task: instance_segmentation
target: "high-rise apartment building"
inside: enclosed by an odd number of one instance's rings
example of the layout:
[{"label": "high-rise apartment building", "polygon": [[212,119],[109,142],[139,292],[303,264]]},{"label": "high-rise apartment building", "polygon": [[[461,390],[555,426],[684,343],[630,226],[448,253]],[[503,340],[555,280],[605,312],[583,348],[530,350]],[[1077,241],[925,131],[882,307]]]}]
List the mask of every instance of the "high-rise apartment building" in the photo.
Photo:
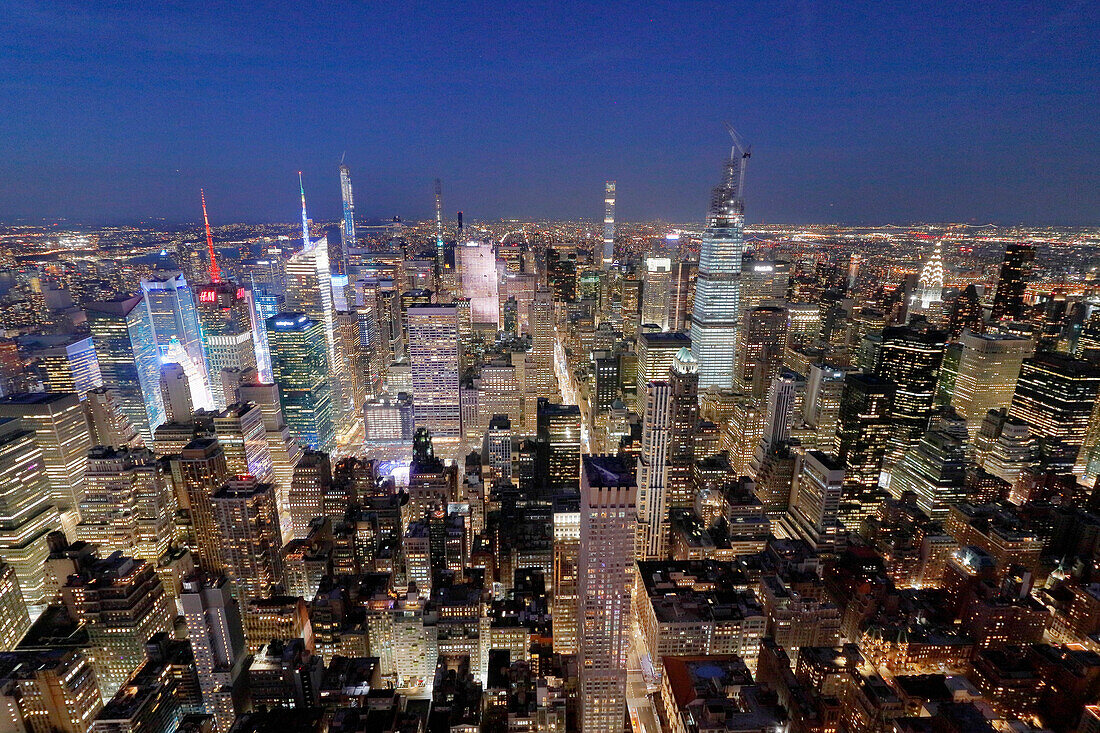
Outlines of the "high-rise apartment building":
[{"label": "high-rise apartment building", "polygon": [[436,450],[446,456],[456,457],[461,437],[459,390],[459,335],[457,311],[453,305],[412,306],[408,309],[409,359],[412,370],[412,389],[416,425],[431,431]]},{"label": "high-rise apartment building", "polygon": [[82,540],[98,545],[105,555],[119,550],[125,555],[157,563],[175,541],[174,521],[177,505],[169,477],[165,473],[164,467],[149,449],[117,449],[107,446],[97,446],[87,453],[87,487],[84,501],[80,504],[81,522],[77,529],[77,536]]},{"label": "high-rise apartment building", "polygon": [[795,530],[796,535],[804,539],[817,549],[829,551],[834,549],[844,529],[840,522],[840,505],[846,474],[844,465],[834,457],[817,450],[811,450],[797,456],[792,491],[792,502],[787,520]]},{"label": "high-rise apartment building", "polygon": [[994,321],[1004,319],[1017,320],[1024,316],[1024,294],[1034,266],[1035,252],[1032,245],[1021,242],[1013,242],[1008,244],[1000,270],[992,307],[991,317]]},{"label": "high-rise apartment building", "polygon": [[1031,340],[1005,334],[993,333],[976,334],[967,332],[961,336],[962,350],[959,360],[951,404],[962,418],[967,419],[968,431],[972,438],[977,432],[981,422],[988,411],[1008,407],[1011,402],[1023,361],[1033,353],[1033,346]]},{"label": "high-rise apartment building", "polygon": [[580,487],[580,551],[578,567],[579,683],[581,730],[587,733],[601,733],[621,729],[625,715],[627,634],[630,611],[630,571],[632,566],[636,519],[636,487],[633,468],[625,459],[615,456],[584,456]]},{"label": "high-rise apartment building", "polygon": [[489,242],[470,242],[456,244],[456,256],[461,294],[470,301],[472,327],[476,330],[488,330],[494,333],[499,329],[500,315],[496,261],[493,245]]},{"label": "high-rise apartment building", "polygon": [[180,598],[203,700],[207,713],[214,717],[214,730],[218,733],[225,733],[232,724],[236,715],[235,695],[241,697],[238,683],[247,658],[239,603],[232,597],[230,582],[223,576],[206,577],[194,576],[185,580]]},{"label": "high-rise apartment building", "polygon": [[303,446],[293,438],[287,425],[280,401],[278,385],[257,383],[242,384],[238,391],[241,401],[258,405],[261,410],[276,483],[280,517],[282,521],[284,543],[294,537],[291,525],[291,514],[289,506],[289,496],[295,468],[302,456]]},{"label": "high-rise apartment building", "polygon": [[167,420],[159,388],[160,366],[160,355],[150,314],[141,296],[132,298],[90,303],[85,308],[104,383],[112,389],[121,411],[145,441],[152,445],[154,430]]},{"label": "high-rise apartment building", "polygon": [[25,428],[20,419],[0,419],[0,559],[12,566],[18,578],[24,599],[29,607],[34,608],[47,601],[45,562],[49,554],[47,535],[51,532],[61,530],[61,521],[57,509],[52,502],[43,464],[42,452],[35,442],[32,432]]},{"label": "high-rise apartment building", "polygon": [[34,431],[34,440],[41,451],[51,502],[61,511],[77,509],[84,497],[85,485],[85,462],[87,451],[92,445],[89,427],[81,401],[76,393],[17,393],[0,399],[0,417],[19,418],[25,428]]},{"label": "high-rise apartment building", "polygon": [[313,320],[303,313],[281,313],[267,322],[272,358],[272,366],[285,419],[293,437],[305,445],[318,450],[330,450],[335,446],[336,435],[333,414],[333,394],[324,329],[320,322]]},{"label": "high-rise apartment building", "polygon": [[354,200],[350,169],[342,162],[339,167],[343,210],[343,223],[340,231],[341,249],[341,257],[334,262],[330,260],[330,266],[335,264],[335,272],[343,275],[347,275],[348,253],[357,247],[357,238],[354,217]]},{"label": "high-rise apartment building", "polygon": [[699,364],[699,390],[730,388],[735,387],[732,370],[741,315],[739,294],[743,247],[744,204],[743,195],[744,173],[749,151],[735,141],[723,182],[714,189],[707,217],[707,226],[702,240],[691,328],[692,351]]},{"label": "high-rise apartment building", "polygon": [[281,530],[276,503],[274,484],[258,482],[252,475],[229,480],[212,497],[213,513],[218,532],[225,572],[235,586],[238,599],[245,604],[252,598],[263,598],[269,594],[273,585],[282,582]]},{"label": "high-rise apartment building", "polygon": [[807,382],[807,390],[804,405],[804,418],[807,424],[814,429],[816,446],[824,452],[836,453],[836,441],[840,402],[844,387],[844,381],[847,370],[824,364],[815,364],[810,366]]},{"label": "high-rise apartment building", "polygon": [[639,399],[644,402],[643,413],[642,442],[637,463],[637,494],[638,532],[635,554],[638,559],[656,559],[665,557],[668,537],[668,448],[671,418],[671,402],[670,387],[667,380],[649,382]]},{"label": "high-rise apartment building", "polygon": [[274,481],[275,476],[274,467],[265,427],[262,408],[258,405],[250,403],[234,403],[212,416],[213,432],[225,454],[227,469],[230,475],[250,475],[262,482]]},{"label": "high-rise apartment building", "polygon": [[11,729],[33,733],[87,733],[103,707],[95,671],[83,652],[77,648],[20,652],[0,656],[0,678],[3,682],[0,703],[11,720]]},{"label": "high-rise apartment building", "polygon": [[615,220],[616,192],[616,181],[606,181],[605,185],[602,254],[602,267],[605,271],[610,267],[614,260]]}]

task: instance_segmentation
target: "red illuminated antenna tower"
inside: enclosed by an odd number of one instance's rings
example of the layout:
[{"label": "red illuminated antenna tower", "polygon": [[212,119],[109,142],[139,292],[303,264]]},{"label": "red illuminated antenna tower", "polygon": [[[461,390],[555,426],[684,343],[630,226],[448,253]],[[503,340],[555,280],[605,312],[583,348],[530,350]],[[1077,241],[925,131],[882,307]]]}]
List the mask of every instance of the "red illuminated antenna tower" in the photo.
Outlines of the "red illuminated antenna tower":
[{"label": "red illuminated antenna tower", "polygon": [[210,275],[212,284],[221,282],[221,274],[216,261],[215,253],[210,225],[208,219],[206,207],[204,190],[200,187],[200,194],[201,198],[208,249],[210,264]]}]

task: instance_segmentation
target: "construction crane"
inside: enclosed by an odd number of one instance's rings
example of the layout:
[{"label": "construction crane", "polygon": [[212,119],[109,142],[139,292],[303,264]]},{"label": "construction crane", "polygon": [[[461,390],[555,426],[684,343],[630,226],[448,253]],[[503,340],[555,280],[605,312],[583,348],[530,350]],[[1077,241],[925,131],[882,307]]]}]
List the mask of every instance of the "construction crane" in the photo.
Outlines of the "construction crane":
[{"label": "construction crane", "polygon": [[747,161],[751,156],[751,147],[727,120],[724,124],[732,142],[730,165],[731,178],[730,183],[736,182],[735,196],[739,197],[743,195],[745,172]]}]

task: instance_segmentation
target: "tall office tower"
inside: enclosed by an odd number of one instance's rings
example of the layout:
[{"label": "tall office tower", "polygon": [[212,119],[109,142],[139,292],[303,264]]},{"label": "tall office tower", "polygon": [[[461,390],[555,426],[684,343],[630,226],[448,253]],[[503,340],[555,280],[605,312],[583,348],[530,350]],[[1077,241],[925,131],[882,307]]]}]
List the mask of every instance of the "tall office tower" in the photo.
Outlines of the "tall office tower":
[{"label": "tall office tower", "polygon": [[274,467],[267,436],[262,408],[258,405],[250,403],[235,403],[212,416],[213,432],[225,454],[227,469],[230,475],[250,475],[262,482],[274,481]]},{"label": "tall office tower", "polygon": [[694,506],[695,490],[692,470],[696,457],[695,441],[699,418],[698,395],[698,365],[689,348],[683,346],[677,354],[670,369],[668,377],[670,396],[668,449],[666,457],[668,506],[672,508],[682,508]]},{"label": "tall office tower", "polygon": [[792,504],[786,521],[793,529],[795,534],[810,543],[815,549],[829,551],[836,549],[844,528],[840,521],[840,507],[845,479],[845,466],[833,456],[817,450],[811,450],[797,455],[792,492]]},{"label": "tall office tower", "polygon": [[631,339],[635,338],[639,330],[642,295],[642,280],[631,277],[622,280],[620,308],[624,338]]},{"label": "tall office tower", "polygon": [[678,262],[673,265],[670,280],[668,302],[668,330],[675,331],[687,331],[690,327],[689,323],[695,291],[695,282],[697,263],[691,262]]},{"label": "tall office tower", "polygon": [[61,520],[52,501],[43,465],[42,451],[35,442],[33,433],[18,419],[0,418],[0,559],[12,566],[18,578],[25,602],[33,609],[49,601],[45,586],[46,575],[44,565],[49,553],[46,536],[51,532],[61,530]]},{"label": "tall office tower", "polygon": [[302,457],[303,449],[300,443],[293,439],[282,410],[277,384],[245,383],[238,389],[241,401],[258,405],[262,414],[269,452],[272,461],[279,504],[278,508],[283,527],[284,542],[294,538],[291,521],[289,498],[295,468]]},{"label": "tall office tower", "polygon": [[1009,335],[992,333],[976,334],[965,332],[961,338],[962,350],[959,360],[951,404],[967,422],[971,439],[976,433],[987,411],[1009,407],[1024,358],[1031,356],[1033,349],[1032,340]]},{"label": "tall office tower", "polygon": [[1028,425],[1034,435],[1053,441],[1059,441],[1079,452],[1089,432],[1090,419],[1097,409],[1097,401],[1100,396],[1100,366],[1059,353],[1044,353],[1023,361],[1009,411],[1010,416]]},{"label": "tall office tower", "polygon": [[343,225],[341,229],[341,244],[342,256],[336,264],[336,272],[343,275],[348,274],[347,267],[347,257],[349,252],[357,247],[357,243],[354,216],[354,205],[352,184],[349,167],[341,162],[339,168],[343,208]]},{"label": "tall office tower", "polygon": [[475,330],[488,330],[494,333],[499,329],[499,295],[495,253],[491,242],[469,242],[456,245],[456,256],[461,295],[471,301],[471,323]]},{"label": "tall office tower", "polygon": [[458,317],[454,305],[437,305],[433,306],[413,306],[408,309],[409,359],[412,370],[412,388],[416,425],[431,431],[436,450],[445,457],[456,458],[461,440],[459,389],[459,376]]},{"label": "tall office tower", "polygon": [[132,445],[140,445],[141,441],[128,417],[122,411],[116,391],[109,387],[100,387],[87,392],[84,406],[93,445],[110,445],[118,447]]},{"label": "tall office tower", "polygon": [[156,564],[174,542],[176,502],[165,468],[148,448],[130,450],[98,446],[87,452],[87,494],[81,505],[81,522],[76,529],[79,539],[99,546],[101,552],[105,555],[115,551]]},{"label": "tall office tower", "polygon": [[85,308],[104,383],[113,390],[121,411],[148,444],[152,444],[154,430],[167,420],[159,388],[159,376],[160,356],[151,319],[141,297],[132,297],[127,299],[90,303]]},{"label": "tall office tower", "polygon": [[524,410],[524,398],[519,376],[514,366],[506,362],[496,361],[482,366],[478,383],[477,408],[476,425],[463,425],[463,430],[469,433],[473,429],[478,436],[488,427],[490,421],[494,416],[505,415],[521,432],[525,429]]},{"label": "tall office tower", "polygon": [[981,303],[976,289],[973,284],[969,284],[954,300],[951,307],[948,323],[948,331],[950,339],[959,339],[965,330],[974,333],[982,333],[984,326]]},{"label": "tall office tower", "polygon": [[75,510],[83,499],[85,490],[85,456],[92,443],[89,428],[83,406],[75,393],[18,393],[0,398],[0,418],[20,418],[24,428],[34,431],[34,441],[42,452],[42,461],[46,476],[50,501],[60,511]]},{"label": "tall office tower", "polygon": [[65,336],[48,339],[42,338],[34,340],[27,348],[28,361],[37,366],[42,379],[44,389],[48,392],[74,392],[83,400],[89,390],[102,386],[103,382],[98,359],[91,337]]},{"label": "tall office tower", "polygon": [[846,370],[824,364],[815,364],[810,367],[807,382],[804,413],[806,423],[815,429],[815,444],[821,451],[835,454],[840,404],[844,386]]},{"label": "tall office tower", "polygon": [[337,346],[336,351],[337,361],[336,376],[341,386],[342,400],[346,420],[360,420],[362,415],[362,408],[367,396],[370,369],[368,351],[363,345],[361,325],[357,314],[349,311],[338,311],[335,317]]},{"label": "tall office tower", "polygon": [[498,482],[505,484],[513,484],[513,444],[515,436],[510,419],[505,415],[498,414],[493,416],[490,420],[483,439],[482,451],[483,477],[485,484],[491,486]]},{"label": "tall office tower", "polygon": [[609,269],[614,260],[615,220],[616,190],[616,181],[605,181],[603,240],[602,261],[602,269]]},{"label": "tall office tower", "polygon": [[862,519],[875,511],[883,496],[878,488],[881,470],[892,432],[891,410],[895,392],[894,384],[880,377],[862,373],[855,373],[845,376],[845,385],[840,405],[838,424],[838,457],[845,470],[844,489],[841,510],[842,521],[853,531],[857,530]]},{"label": "tall office tower", "polygon": [[220,542],[211,499],[215,493],[229,478],[224,451],[215,438],[197,438],[187,445],[178,456],[172,458],[170,463],[178,501],[181,509],[189,511],[197,565],[204,571],[210,573],[222,573],[224,566]]},{"label": "tall office tower", "polygon": [[741,397],[736,400],[733,406],[732,414],[726,424],[726,433],[723,449],[728,451],[731,466],[735,476],[747,475],[757,448],[763,436],[765,413],[764,401],[748,397]]},{"label": "tall office tower", "polygon": [[645,392],[640,395],[640,400],[644,400],[643,415],[642,442],[637,462],[637,494],[638,532],[635,544],[635,555],[637,559],[663,559],[667,554],[669,513],[667,484],[668,472],[667,458],[670,427],[670,387],[668,381],[654,381],[647,384]]},{"label": "tall office tower", "polygon": [[945,280],[945,273],[942,255],[942,241],[937,241],[932,254],[923,266],[919,274],[918,286],[910,306],[910,311],[927,311],[933,304],[942,301],[942,292]]},{"label": "tall office tower", "polygon": [[1000,271],[992,307],[991,319],[995,321],[1004,319],[1009,320],[1018,320],[1024,317],[1024,294],[1034,265],[1035,251],[1031,244],[1019,242],[1008,243]]},{"label": "tall office tower", "polygon": [[168,356],[170,344],[175,340],[180,345],[190,366],[199,371],[204,381],[208,382],[205,368],[201,329],[194,295],[183,274],[179,273],[142,281],[141,287],[146,307],[149,311],[158,348],[162,357]]},{"label": "tall office tower", "polygon": [[234,395],[227,394],[222,385],[222,370],[238,370],[259,369],[251,292],[228,281],[222,281],[198,287],[198,314],[202,329],[202,336],[207,372],[209,376],[214,407],[219,410],[236,401]]},{"label": "tall office tower", "polygon": [[274,584],[282,582],[281,529],[276,504],[274,484],[258,482],[253,476],[242,476],[227,482],[212,496],[213,512],[226,573],[235,586],[238,599],[245,605],[253,598],[266,598]]},{"label": "tall office tower", "polygon": [[324,342],[327,347],[328,365],[330,371],[335,363],[335,306],[333,301],[331,280],[325,240],[322,238],[291,257],[287,263],[287,286],[285,311],[302,313],[321,326]]},{"label": "tall office tower", "polygon": [[642,299],[641,324],[646,326],[652,325],[663,331],[668,331],[668,305],[672,263],[669,258],[655,258],[651,257],[646,259],[646,276],[643,284]]},{"label": "tall office tower", "polygon": [[330,458],[327,453],[306,449],[294,470],[288,503],[295,538],[304,539],[309,536],[312,519],[325,516],[324,505],[324,498],[330,491],[333,481]]},{"label": "tall office tower", "polygon": [[636,487],[632,467],[626,460],[617,456],[584,456],[580,487],[580,551],[578,568],[579,680],[581,730],[587,733],[603,733],[621,729],[625,715],[627,634],[630,611],[630,571],[633,564],[634,535],[636,523]]},{"label": "tall office tower", "polygon": [[162,582],[151,563],[125,556],[117,551],[106,558],[93,560],[86,566],[68,577],[60,592],[63,602],[72,619],[84,623],[92,647],[91,652],[101,692],[106,700],[111,698],[145,659],[145,645],[154,634],[171,632],[173,625],[167,597]]},{"label": "tall office tower", "polygon": [[555,301],[563,303],[574,303],[577,298],[577,263],[575,251],[563,251],[549,246],[545,251],[546,265],[546,279],[548,288],[553,292]]},{"label": "tall office tower", "polygon": [[767,393],[763,437],[763,442],[767,448],[773,448],[790,438],[790,430],[797,411],[798,404],[806,389],[806,384],[800,375],[789,371],[785,371],[772,380]]},{"label": "tall office tower", "polygon": [[786,345],[787,314],[783,307],[761,306],[745,313],[743,327],[740,337],[740,348],[735,359],[735,386],[757,399],[764,399],[772,380],[780,373]]},{"label": "tall office tower", "polygon": [[433,265],[434,283],[434,289],[440,293],[444,291],[445,261],[446,256],[445,249],[443,221],[442,188],[440,179],[435,179],[434,187],[436,224],[435,231],[435,248]]},{"label": "tall office tower", "polygon": [[740,286],[740,307],[743,312],[762,306],[771,306],[785,304],[790,276],[790,263],[782,260],[771,261],[767,260],[745,259],[742,264],[742,270]]},{"label": "tall office tower", "polygon": [[578,567],[580,548],[580,517],[577,499],[575,493],[571,499],[561,498],[555,502],[553,517],[553,537],[551,618],[553,643],[553,652],[560,654],[576,654],[578,650]]},{"label": "tall office tower", "polygon": [[643,332],[638,335],[637,350],[637,372],[636,376],[637,396],[639,412],[643,406],[641,402],[644,398],[646,386],[649,382],[667,379],[669,371],[682,347],[691,348],[691,340],[685,333],[675,332]]},{"label": "tall office tower", "polygon": [[873,371],[875,375],[894,383],[896,389],[891,412],[893,432],[885,462],[888,471],[916,444],[928,429],[934,409],[934,400],[947,337],[944,332],[909,326],[897,326],[883,329],[882,342]]},{"label": "tall office tower", "polygon": [[907,452],[894,471],[891,483],[891,493],[898,498],[908,490],[916,494],[918,507],[936,521],[945,521],[950,507],[966,500],[966,472],[967,464],[965,423],[960,422],[957,429],[946,430],[939,426],[927,432],[914,447]]},{"label": "tall office tower", "polygon": [[713,191],[700,251],[700,257],[691,327],[692,352],[699,364],[699,390],[731,388],[735,386],[732,369],[741,314],[739,303],[739,283],[743,245],[744,202],[743,198],[744,176],[749,150],[735,137],[724,181]]},{"label": "tall office tower", "polygon": [[25,635],[32,625],[26,604],[23,598],[17,577],[12,566],[0,560],[0,651],[11,651]]},{"label": "tall office tower", "polygon": [[332,389],[323,325],[302,313],[284,313],[268,320],[267,325],[272,351],[272,363],[275,381],[278,386],[281,406],[292,435],[300,442],[314,449],[329,451],[335,446],[336,436],[333,418]]},{"label": "tall office tower", "polygon": [[204,706],[208,714],[214,715],[214,730],[218,733],[226,733],[235,718],[234,692],[247,658],[239,603],[232,597],[229,581],[223,576],[206,577],[194,576],[184,580],[180,600],[187,629],[187,635],[193,652]]},{"label": "tall office tower", "polygon": [[192,402],[190,386],[183,366],[177,363],[166,362],[161,364],[159,385],[162,398],[164,402],[167,422],[172,423],[184,423],[189,421],[195,409]]},{"label": "tall office tower", "polygon": [[537,434],[543,458],[542,464],[545,469],[543,476],[546,487],[552,490],[575,486],[580,477],[581,451],[581,416],[579,408],[575,405],[567,405],[555,404],[544,398],[539,398],[537,408]]},{"label": "tall office tower", "polygon": [[540,397],[551,398],[558,394],[555,370],[555,352],[556,342],[553,304],[550,291],[538,290],[530,308],[531,320],[531,335],[530,366],[525,369],[526,390],[533,400]]}]

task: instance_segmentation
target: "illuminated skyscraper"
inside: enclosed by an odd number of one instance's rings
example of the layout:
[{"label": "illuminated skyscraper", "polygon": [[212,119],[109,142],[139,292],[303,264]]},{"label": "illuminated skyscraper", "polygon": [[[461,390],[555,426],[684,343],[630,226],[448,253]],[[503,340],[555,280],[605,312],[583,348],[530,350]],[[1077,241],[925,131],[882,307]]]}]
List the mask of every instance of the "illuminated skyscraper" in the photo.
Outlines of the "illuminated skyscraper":
[{"label": "illuminated skyscraper", "polygon": [[218,531],[225,571],[236,587],[237,597],[245,606],[251,598],[266,598],[274,584],[282,582],[281,535],[274,485],[258,482],[253,476],[244,476],[229,481],[212,496],[213,512]]},{"label": "illuminated skyscraper", "polygon": [[155,564],[174,542],[176,502],[169,477],[152,452],[147,449],[129,450],[98,446],[87,453],[87,495],[81,506],[81,524],[76,528],[79,539],[98,545],[104,555],[117,551]]},{"label": "illuminated skyscraper", "polygon": [[695,291],[695,281],[697,264],[693,262],[678,262],[673,265],[670,281],[668,304],[668,330],[675,331],[687,331],[690,326],[689,320],[691,315]]},{"label": "illuminated skyscraper", "polygon": [[825,364],[815,364],[810,367],[807,382],[807,391],[804,404],[804,418],[807,424],[814,429],[816,447],[827,453],[836,453],[836,440],[840,402],[844,387],[845,369],[833,367]]},{"label": "illuminated skyscraper", "polygon": [[762,306],[784,305],[790,277],[790,263],[786,261],[754,260],[746,259],[743,263],[741,279],[740,306],[743,312]]},{"label": "illuminated skyscraper", "polygon": [[102,386],[103,382],[98,359],[91,337],[63,336],[61,337],[35,337],[34,341],[27,346],[27,355],[30,362],[36,364],[42,376],[43,386],[46,392],[75,392],[82,401],[89,390]]},{"label": "illuminated skyscraper", "polygon": [[992,307],[991,317],[993,321],[1005,319],[1018,320],[1024,316],[1024,294],[1034,265],[1035,251],[1031,244],[1019,242],[1012,242],[1007,247],[1001,267]]},{"label": "illuminated skyscraper", "polygon": [[323,325],[302,313],[282,313],[267,321],[267,326],[271,347],[274,377],[279,389],[280,400],[287,424],[296,439],[313,449],[330,451],[335,445],[335,428],[333,418],[332,389]]},{"label": "illuminated skyscraper", "polygon": [[279,513],[283,526],[284,543],[294,538],[291,522],[289,498],[295,468],[303,456],[303,449],[300,443],[293,439],[282,409],[277,384],[249,383],[241,385],[239,392],[241,401],[258,405],[262,412],[269,452],[272,461],[279,504]]},{"label": "illuminated skyscraper", "polygon": [[581,730],[587,733],[604,733],[621,729],[625,714],[627,672],[626,667],[628,622],[630,617],[630,570],[632,566],[636,523],[636,488],[633,468],[625,459],[615,456],[584,456],[581,476],[580,533],[578,575],[579,670]]},{"label": "illuminated skyscraper", "polygon": [[967,435],[964,422],[957,420],[950,427],[936,426],[925,434],[904,456],[895,468],[891,483],[891,493],[900,497],[905,491],[911,491],[916,495],[918,506],[934,520],[944,521],[951,505],[960,503],[966,499],[965,485],[967,462],[965,443]]},{"label": "illuminated skyscraper", "polygon": [[580,549],[580,518],[576,496],[570,500],[559,500],[553,513],[552,603],[551,616],[554,653],[576,654],[578,650],[578,565]]},{"label": "illuminated skyscraper", "polygon": [[347,274],[347,256],[349,251],[357,246],[356,234],[354,218],[354,202],[350,170],[342,161],[339,167],[343,208],[343,224],[341,231],[342,258],[336,263],[337,267],[336,271],[340,274]]},{"label": "illuminated skyscraper", "polygon": [[670,386],[666,380],[649,382],[639,398],[643,403],[643,418],[642,443],[637,465],[637,490],[638,534],[635,553],[637,559],[658,559],[666,556],[668,528],[668,493],[667,489],[668,471],[667,459],[671,416]]},{"label": "illuminated skyscraper", "polygon": [[211,498],[229,478],[224,452],[216,439],[208,438],[197,438],[187,445],[178,456],[173,457],[171,461],[172,476],[181,505],[186,501],[186,506],[179,507],[188,512],[190,519],[190,530],[193,537],[196,564],[208,573],[221,573],[223,569],[222,551]]},{"label": "illuminated skyscraper", "polygon": [[894,383],[896,389],[891,411],[893,431],[886,460],[887,470],[899,461],[906,452],[917,443],[929,427],[929,421],[933,413],[935,394],[945,347],[946,333],[907,326],[885,328],[882,333],[882,341],[873,373]]},{"label": "illuminated skyscraper", "polygon": [[491,242],[470,242],[456,244],[456,255],[461,294],[470,300],[471,320],[474,329],[490,330],[495,333],[499,327],[498,279],[496,265],[496,258]]},{"label": "illuminated skyscraper", "polygon": [[1058,441],[1079,450],[1085,442],[1091,417],[1097,408],[1097,401],[1100,396],[1100,368],[1088,362],[1057,353],[1044,353],[1023,361],[1009,410],[1010,416],[1028,425],[1034,435],[1053,441]]},{"label": "illuminated skyscraper", "polygon": [[34,440],[40,449],[49,489],[50,500],[60,511],[75,510],[84,498],[85,486],[85,463],[87,451],[92,445],[89,427],[79,398],[73,393],[19,393],[0,398],[0,417],[20,418],[24,427],[34,431]]},{"label": "illuminated skyscraper", "polygon": [[743,321],[743,329],[739,335],[740,347],[735,362],[735,387],[757,399],[763,399],[772,381],[780,372],[787,340],[787,312],[781,307],[761,306],[746,312]]},{"label": "illuminated skyscraper", "polygon": [[262,482],[266,482],[275,480],[274,467],[266,432],[262,408],[258,405],[249,403],[236,403],[213,415],[213,433],[225,453],[227,469],[231,475],[250,475]]},{"label": "illuminated skyscraper", "polygon": [[546,486],[551,489],[569,488],[575,486],[580,476],[581,452],[581,417],[579,408],[575,405],[563,405],[554,403],[544,398],[539,398],[537,409],[537,431],[539,446],[543,459],[541,464],[545,469],[543,476]]},{"label": "illuminated skyscraper", "polygon": [[219,410],[236,401],[234,396],[223,387],[222,370],[244,371],[250,369],[259,370],[253,308],[250,291],[229,281],[221,281],[198,287],[198,314],[202,329],[203,346],[214,406]]},{"label": "illuminated skyscraper", "polygon": [[150,315],[141,296],[118,300],[90,303],[85,307],[104,383],[110,386],[121,410],[146,443],[152,444],[154,430],[167,420],[159,388],[160,356]]},{"label": "illuminated skyscraper", "polygon": [[1009,335],[992,333],[976,334],[965,332],[961,338],[962,347],[951,403],[961,417],[967,420],[969,435],[974,438],[987,411],[1009,407],[1024,358],[1029,357],[1034,350],[1031,340]]},{"label": "illuminated skyscraper", "polygon": [[174,340],[179,343],[190,362],[201,370],[203,381],[209,383],[206,373],[200,325],[193,293],[184,276],[180,273],[141,282],[142,293],[149,312],[157,342],[162,358],[168,355],[170,343]]},{"label": "illuminated skyscraper", "polygon": [[408,309],[409,359],[412,370],[412,388],[416,425],[431,430],[437,451],[445,457],[455,457],[461,438],[459,391],[459,341],[458,313],[453,305],[413,306]]},{"label": "illuminated skyscraper", "polygon": [[605,186],[602,264],[603,269],[608,269],[614,260],[615,221],[616,187],[616,181],[606,181]]},{"label": "illuminated skyscraper", "polygon": [[0,560],[0,651],[7,651],[13,649],[24,636],[30,628],[31,622],[26,605],[21,592],[17,577],[12,567]]},{"label": "illuminated skyscraper", "polygon": [[669,371],[682,347],[691,348],[691,341],[686,334],[678,332],[644,332],[639,334],[637,345],[637,372],[636,376],[638,412],[642,412],[646,387],[649,382],[667,379]]},{"label": "illuminated skyscraper", "polygon": [[530,309],[531,348],[528,358],[528,365],[524,372],[527,392],[534,399],[540,397],[553,398],[557,393],[557,382],[555,374],[555,347],[556,343],[553,304],[550,291],[538,290]]},{"label": "illuminated skyscraper", "polygon": [[844,529],[839,520],[840,505],[845,477],[845,467],[835,457],[817,450],[811,450],[798,455],[794,472],[794,485],[791,492],[792,500],[789,514],[784,523],[791,526],[796,534],[819,550],[833,550]]},{"label": "illuminated skyscraper", "polygon": [[951,306],[948,324],[949,336],[953,339],[958,339],[964,331],[968,330],[974,333],[982,333],[984,324],[980,299],[974,285],[970,284],[956,297]]},{"label": "illuminated skyscraper", "polygon": [[669,430],[667,456],[668,474],[667,478],[668,506],[672,508],[684,508],[693,506],[695,489],[692,468],[696,457],[695,440],[698,423],[698,365],[689,348],[685,346],[678,351],[669,371],[668,379],[670,391]]},{"label": "illuminated skyscraper", "polygon": [[933,253],[921,269],[918,280],[918,287],[914,297],[914,309],[926,310],[934,303],[940,303],[945,280],[945,274],[942,256],[942,243],[937,240]]},{"label": "illuminated skyscraper", "polygon": [[652,325],[663,331],[668,331],[668,310],[669,289],[672,264],[669,258],[652,258],[646,258],[646,275],[643,285],[643,293],[641,319],[643,325]]},{"label": "illuminated skyscraper", "polygon": [[231,586],[225,577],[216,576],[209,578],[196,576],[186,580],[180,597],[187,628],[187,635],[193,652],[204,705],[208,714],[214,715],[214,728],[217,733],[225,733],[232,724],[235,717],[233,697],[234,687],[240,676],[247,658],[239,603],[231,596]]},{"label": "illuminated skyscraper", "polygon": [[699,389],[706,390],[734,387],[733,364],[740,318],[739,283],[743,245],[744,202],[743,197],[744,174],[749,152],[742,142],[735,136],[724,180],[713,192],[702,241],[691,327],[692,352],[699,364]]},{"label": "illuminated skyscraper", "polygon": [[846,375],[844,389],[840,404],[838,427],[838,458],[844,469],[844,490],[840,513],[841,519],[850,530],[857,531],[863,518],[874,512],[885,496],[879,489],[879,477],[892,432],[891,410],[895,389],[891,382],[871,374],[855,373]]}]

